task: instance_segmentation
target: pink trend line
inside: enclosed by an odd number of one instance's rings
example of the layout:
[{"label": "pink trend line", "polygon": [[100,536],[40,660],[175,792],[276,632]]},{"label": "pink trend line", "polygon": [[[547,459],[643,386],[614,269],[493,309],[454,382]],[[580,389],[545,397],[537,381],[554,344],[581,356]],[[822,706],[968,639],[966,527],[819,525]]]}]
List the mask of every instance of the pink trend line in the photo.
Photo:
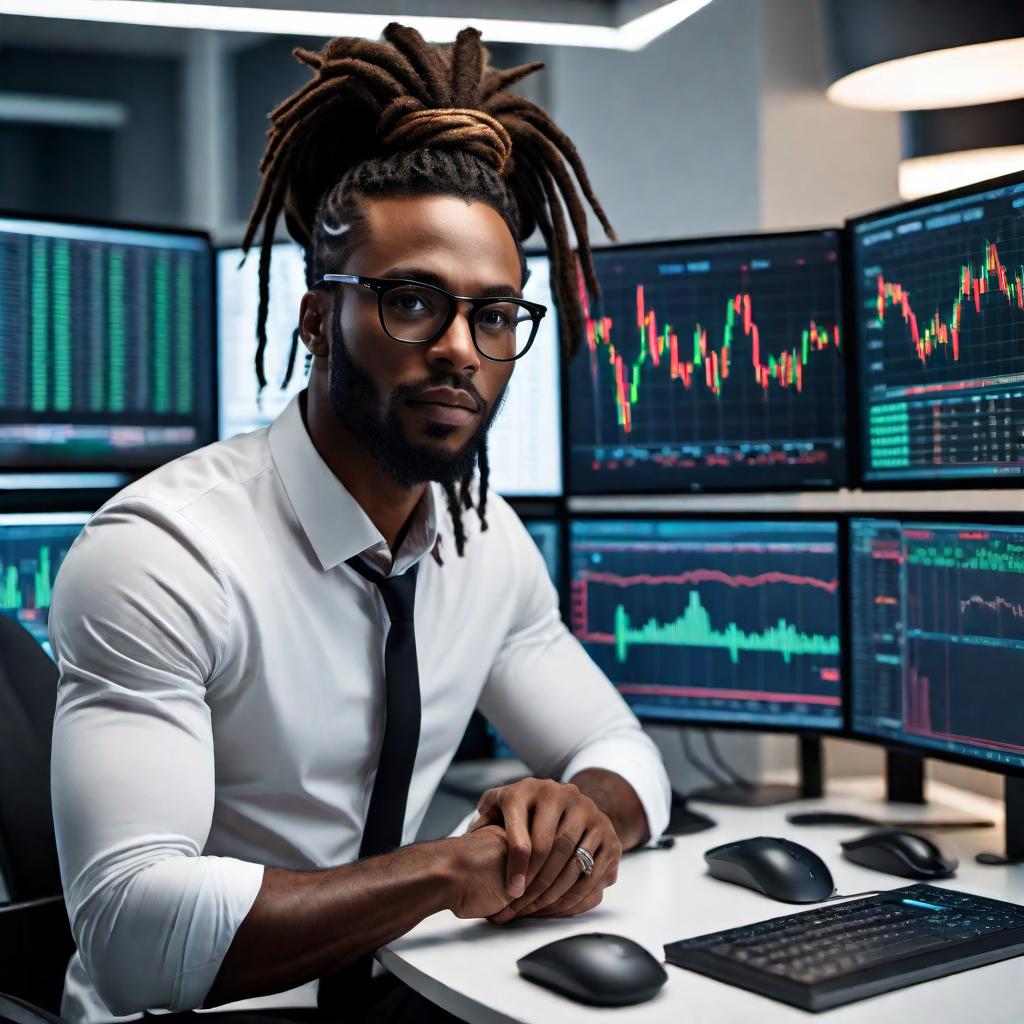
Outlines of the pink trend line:
[{"label": "pink trend line", "polygon": [[838,579],[826,580],[774,571],[766,572],[755,576],[733,575],[715,569],[697,569],[676,575],[660,576],[645,574],[622,576],[611,573],[583,571],[580,576],[588,583],[602,583],[623,587],[638,585],[679,584],[707,582],[718,582],[734,587],[758,587],[766,584],[781,583],[810,586],[834,593],[838,587]]},{"label": "pink trend line", "polygon": [[987,600],[979,595],[973,595],[967,599],[960,601],[960,610],[962,615],[970,605],[978,605],[983,606],[998,614],[1000,608],[1004,608],[1017,618],[1024,618],[1024,606],[1008,601],[1000,595],[991,600]]}]

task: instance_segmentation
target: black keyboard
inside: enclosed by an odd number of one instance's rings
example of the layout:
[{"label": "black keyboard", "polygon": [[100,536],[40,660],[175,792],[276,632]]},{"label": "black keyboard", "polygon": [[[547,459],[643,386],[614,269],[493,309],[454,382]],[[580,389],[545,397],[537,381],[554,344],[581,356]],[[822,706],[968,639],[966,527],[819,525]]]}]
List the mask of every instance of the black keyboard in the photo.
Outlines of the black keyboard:
[{"label": "black keyboard", "polygon": [[819,1011],[905,986],[1024,954],[1024,907],[921,883],[870,897],[828,906],[665,945],[667,962],[811,1011]]}]

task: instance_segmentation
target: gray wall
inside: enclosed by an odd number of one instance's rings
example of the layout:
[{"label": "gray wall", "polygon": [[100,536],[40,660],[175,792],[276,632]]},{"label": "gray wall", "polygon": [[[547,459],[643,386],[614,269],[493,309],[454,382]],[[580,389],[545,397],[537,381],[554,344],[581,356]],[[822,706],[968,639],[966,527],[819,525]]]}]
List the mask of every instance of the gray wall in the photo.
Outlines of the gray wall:
[{"label": "gray wall", "polygon": [[[1,178],[0,207],[8,202],[22,209],[38,195],[51,197],[42,212],[94,215],[122,220],[166,224],[181,224],[182,212],[181,166],[180,63],[173,59],[65,52],[0,47],[0,92],[111,100],[123,103],[127,113],[126,122],[109,143],[106,157],[100,151],[104,145],[96,136],[106,134],[76,129],[34,129],[27,136],[14,130],[0,133],[0,164],[13,159],[28,163],[30,180]],[[94,178],[100,161],[109,164],[103,174]],[[41,134],[51,133],[48,145],[40,145]]]},{"label": "gray wall", "polygon": [[836,106],[825,98],[820,0],[717,0],[639,53],[554,48],[545,52],[551,112],[576,142],[587,163],[598,194],[621,238],[625,241],[837,224],[847,216],[896,201],[899,136],[898,115],[856,111]]},{"label": "gray wall", "polygon": [[756,228],[760,219],[758,154],[760,133],[758,102],[760,55],[759,0],[717,0],[638,53],[554,47],[541,55],[548,63],[550,108],[558,123],[570,134],[585,160],[597,194],[622,240],[629,241],[731,232]]}]

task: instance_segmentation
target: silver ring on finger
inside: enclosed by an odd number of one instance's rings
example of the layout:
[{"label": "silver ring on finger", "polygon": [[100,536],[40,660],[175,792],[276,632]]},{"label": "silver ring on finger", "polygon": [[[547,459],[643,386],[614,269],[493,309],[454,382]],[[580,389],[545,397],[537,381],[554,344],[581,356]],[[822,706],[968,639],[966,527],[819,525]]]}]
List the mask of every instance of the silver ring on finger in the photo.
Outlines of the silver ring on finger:
[{"label": "silver ring on finger", "polygon": [[594,857],[589,851],[582,847],[577,847],[574,855],[580,867],[582,874],[586,876],[590,876],[593,870],[594,864]]}]

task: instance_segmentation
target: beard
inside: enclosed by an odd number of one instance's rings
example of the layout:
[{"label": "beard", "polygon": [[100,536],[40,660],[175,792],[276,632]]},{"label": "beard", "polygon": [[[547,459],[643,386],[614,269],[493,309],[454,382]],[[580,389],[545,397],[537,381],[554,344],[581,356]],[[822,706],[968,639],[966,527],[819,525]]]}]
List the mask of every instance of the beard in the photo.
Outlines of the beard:
[{"label": "beard", "polygon": [[[340,328],[339,308],[332,327],[331,355],[328,378],[328,398],[333,413],[368,450],[386,473],[403,486],[410,487],[428,480],[451,486],[469,476],[475,468],[479,447],[503,403],[507,385],[490,408],[468,376],[455,373],[438,373],[418,383],[398,386],[382,402],[382,393],[373,380],[352,358],[344,343]],[[410,441],[405,435],[400,415],[402,404],[422,391],[444,386],[466,391],[477,403],[479,423],[471,437],[458,450],[450,451],[438,445]],[[441,441],[458,429],[451,425],[428,422],[424,425],[426,435]]]}]

